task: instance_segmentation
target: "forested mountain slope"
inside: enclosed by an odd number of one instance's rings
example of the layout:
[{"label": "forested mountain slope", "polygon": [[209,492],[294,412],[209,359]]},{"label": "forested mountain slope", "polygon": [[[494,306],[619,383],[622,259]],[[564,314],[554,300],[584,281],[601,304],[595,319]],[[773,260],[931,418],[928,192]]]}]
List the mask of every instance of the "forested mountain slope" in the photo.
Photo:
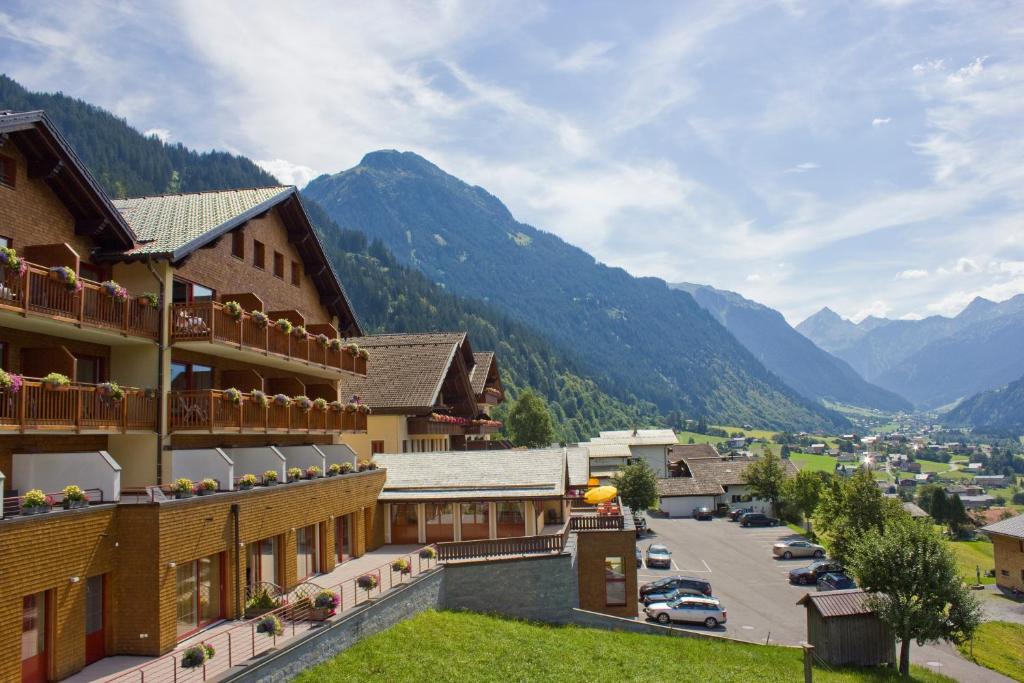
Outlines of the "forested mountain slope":
[{"label": "forested mountain slope", "polygon": [[977,394],[963,401],[943,417],[943,422],[951,426],[960,427],[966,426],[982,432],[1018,436],[1024,434],[1024,376],[1006,386]]}]

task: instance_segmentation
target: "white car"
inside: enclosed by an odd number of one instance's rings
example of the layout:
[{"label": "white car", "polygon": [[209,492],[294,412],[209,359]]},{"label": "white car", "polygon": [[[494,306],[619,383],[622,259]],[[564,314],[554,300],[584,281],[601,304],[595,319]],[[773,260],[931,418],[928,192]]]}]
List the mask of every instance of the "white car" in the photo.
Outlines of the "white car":
[{"label": "white car", "polygon": [[727,620],[727,615],[725,610],[717,599],[685,596],[666,603],[654,603],[644,608],[644,612],[648,617],[662,624],[673,622],[701,623],[709,628],[714,628],[721,624],[725,624]]}]

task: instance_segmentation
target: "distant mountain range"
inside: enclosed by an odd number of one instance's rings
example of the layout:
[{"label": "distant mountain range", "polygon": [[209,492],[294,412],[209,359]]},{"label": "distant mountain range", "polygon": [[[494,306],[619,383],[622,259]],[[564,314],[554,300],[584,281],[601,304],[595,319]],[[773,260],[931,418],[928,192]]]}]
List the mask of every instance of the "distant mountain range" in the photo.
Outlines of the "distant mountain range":
[{"label": "distant mountain range", "polygon": [[824,349],[846,361],[867,380],[906,398],[919,408],[930,409],[941,407],[981,391],[1001,386],[1024,374],[1024,354],[1021,350],[1024,333],[1024,295],[1019,295],[999,303],[978,297],[955,317],[933,316],[920,320],[891,320],[871,318],[856,324],[842,318],[829,309],[823,309],[799,324],[796,329]]},{"label": "distant mountain range", "polygon": [[[680,283],[669,286],[690,292],[700,306],[707,310],[768,368],[790,386],[808,398],[879,409],[885,411],[908,411],[913,408],[908,401],[892,392],[867,382],[845,361],[816,346],[812,341],[792,328],[779,312],[735,293],[697,284]],[[862,328],[834,316],[843,323],[856,333]]]},{"label": "distant mountain range", "polygon": [[972,427],[979,432],[1018,435],[1024,434],[1024,376],[1006,386],[976,394],[960,403],[943,417],[943,422],[951,426],[962,427]]},{"label": "distant mountain range", "polygon": [[775,428],[836,429],[848,424],[842,416],[795,392],[760,362],[686,292],[672,289],[659,279],[633,277],[623,270],[597,263],[589,254],[546,232],[517,221],[500,200],[481,188],[468,185],[412,152],[380,151],[366,155],[357,167],[313,180],[304,190],[343,228],[358,229],[383,242],[402,263],[421,270],[427,277],[455,293],[480,298],[544,334],[558,346],[575,350],[584,371],[605,391],[623,400],[639,399],[653,402],[661,411],[728,424],[748,423]]}]

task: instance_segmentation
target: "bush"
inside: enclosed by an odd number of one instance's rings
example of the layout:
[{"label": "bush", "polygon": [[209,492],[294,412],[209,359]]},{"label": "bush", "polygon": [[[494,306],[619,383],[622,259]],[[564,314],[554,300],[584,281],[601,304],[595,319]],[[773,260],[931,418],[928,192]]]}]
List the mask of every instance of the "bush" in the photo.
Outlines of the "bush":
[{"label": "bush", "polygon": [[1020,505],[1024,505],[1024,492],[1018,492],[1013,494],[1012,499],[1012,503]]}]

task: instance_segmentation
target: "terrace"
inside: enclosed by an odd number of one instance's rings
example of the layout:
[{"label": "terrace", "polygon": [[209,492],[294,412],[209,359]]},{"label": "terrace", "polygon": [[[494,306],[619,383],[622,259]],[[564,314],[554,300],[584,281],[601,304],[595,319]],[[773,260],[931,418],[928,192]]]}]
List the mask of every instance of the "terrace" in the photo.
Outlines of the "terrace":
[{"label": "terrace", "polygon": [[[65,264],[63,258],[54,258],[54,266],[46,266],[20,259],[19,268],[0,265],[0,317],[7,326],[58,335],[67,335],[70,328],[76,327],[85,331],[85,338],[110,344],[111,332],[125,338],[158,339],[160,331],[160,309],[147,298],[76,275],[77,257]],[[73,280],[68,279],[68,272],[75,276]]]},{"label": "terrace", "polygon": [[9,390],[0,393],[0,433],[29,433],[34,432],[82,434],[89,433],[106,433],[153,432],[156,425],[157,399],[153,392],[131,387],[119,387],[123,394],[120,398],[105,393],[105,385],[74,382],[58,387],[49,385],[41,379],[25,377],[16,393]]},{"label": "terrace", "polygon": [[[334,328],[327,324],[308,325],[308,329],[297,329],[303,324],[294,311],[280,312],[271,311],[264,316],[214,301],[191,303],[174,303],[171,312],[171,340],[177,347],[209,354],[256,362],[284,369],[294,370],[296,365],[301,365],[304,372],[335,378],[343,372],[365,377],[367,370],[367,359],[355,345],[345,345],[338,340]],[[283,328],[276,325],[275,318],[289,320],[290,325]]]},{"label": "terrace", "polygon": [[[115,503],[120,499],[121,487],[120,483],[121,467],[105,450],[61,453],[13,453],[12,458],[12,480],[18,484],[18,490],[11,490],[2,500],[0,518],[7,519],[40,515],[63,509],[78,509],[98,505]],[[0,472],[0,496],[4,496],[5,477]],[[27,496],[28,491],[36,491],[43,495]],[[81,490],[73,493],[69,485],[77,487]]]}]

